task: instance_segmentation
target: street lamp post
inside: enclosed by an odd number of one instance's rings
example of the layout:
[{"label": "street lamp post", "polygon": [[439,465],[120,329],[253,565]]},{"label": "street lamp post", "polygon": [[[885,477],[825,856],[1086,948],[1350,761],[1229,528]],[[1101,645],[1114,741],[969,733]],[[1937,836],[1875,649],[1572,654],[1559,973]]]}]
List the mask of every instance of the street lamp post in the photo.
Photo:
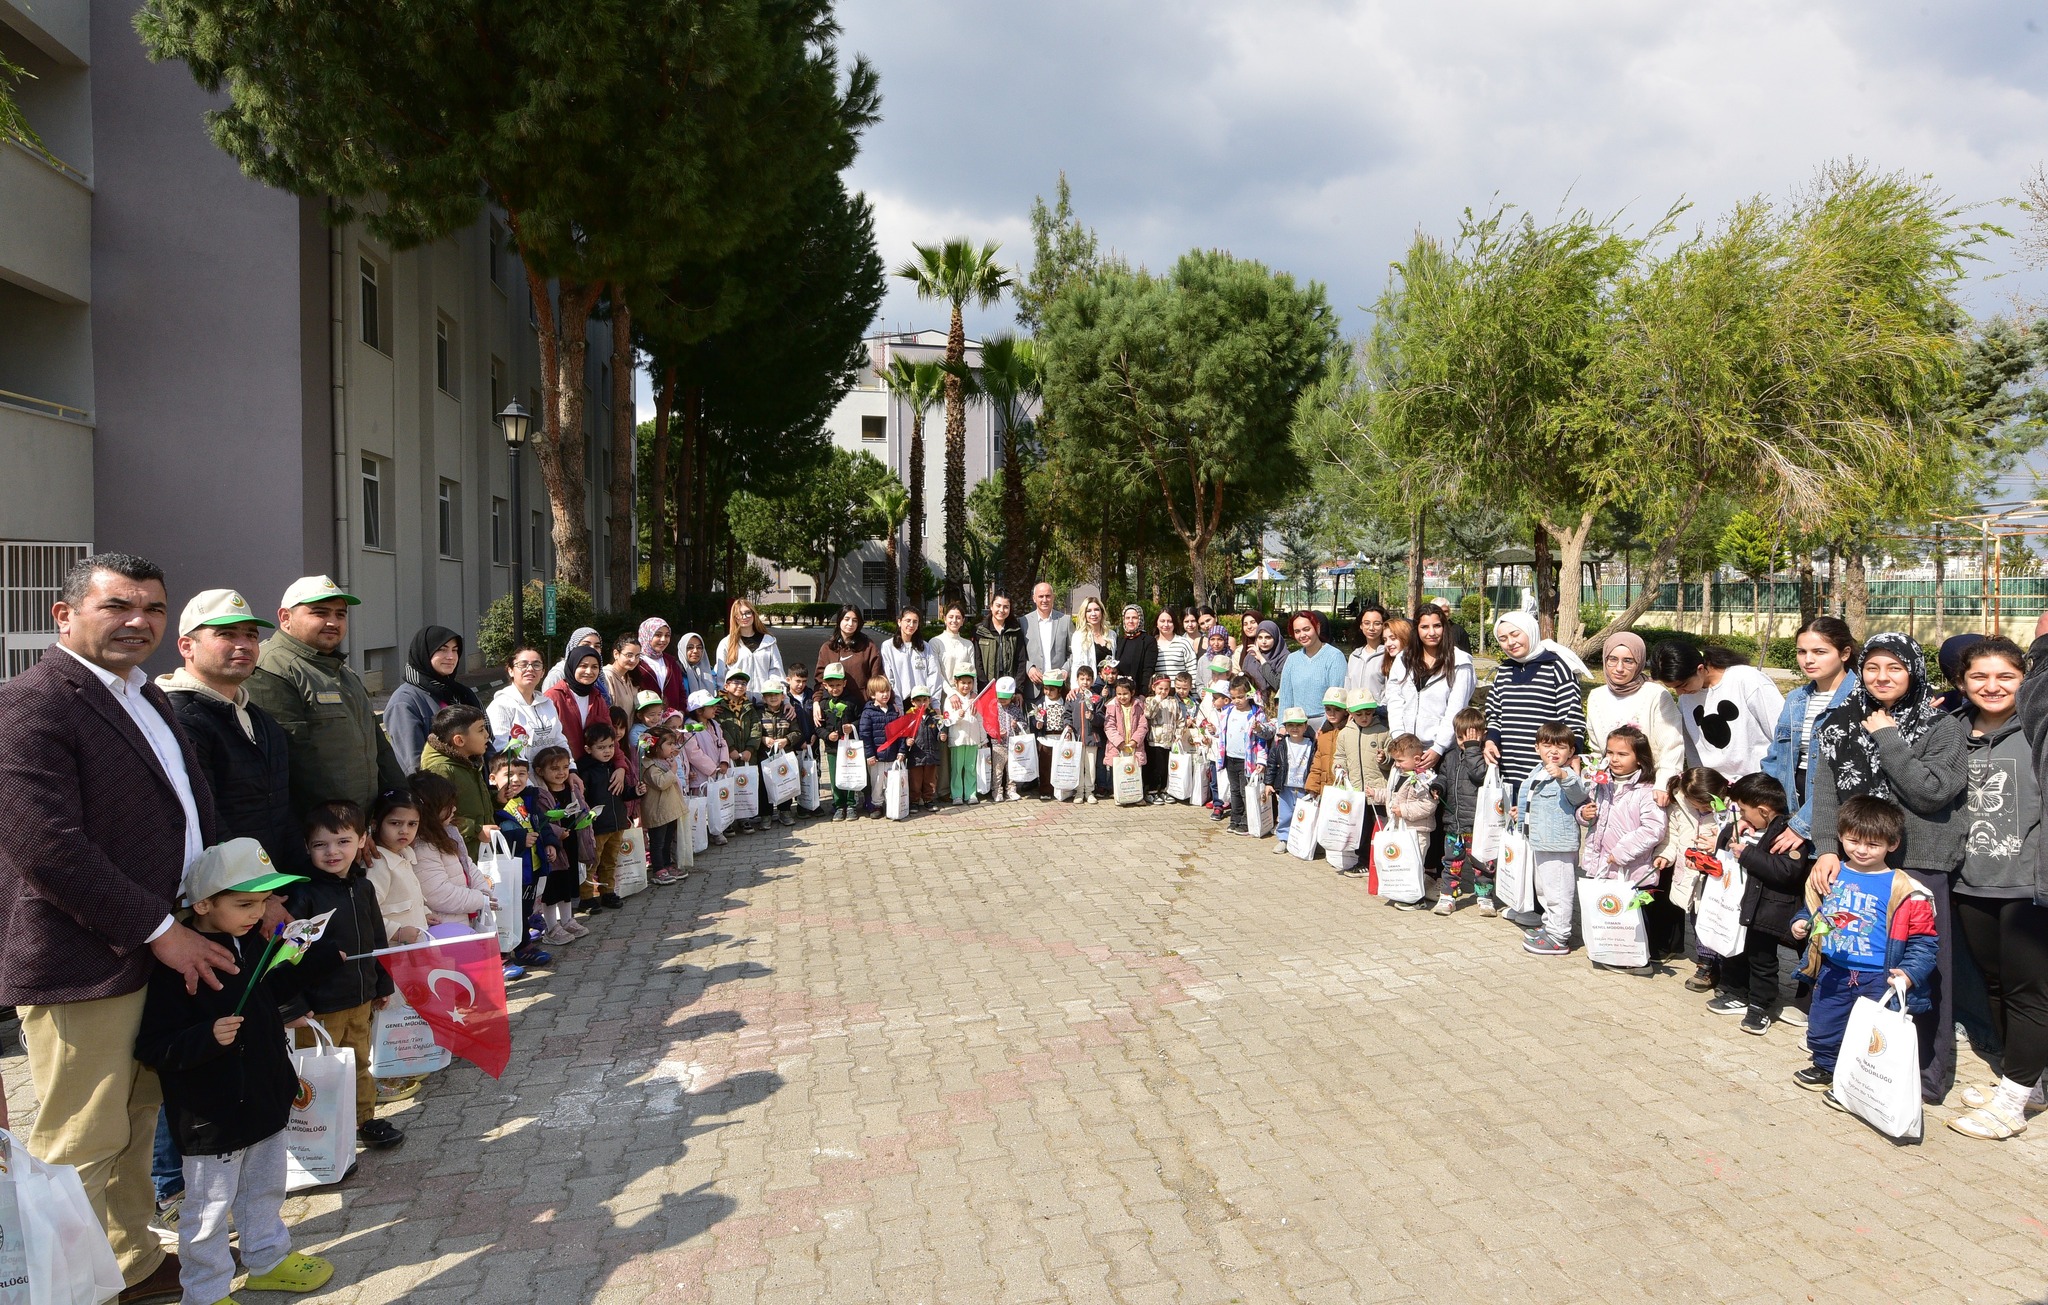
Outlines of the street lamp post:
[{"label": "street lamp post", "polygon": [[512,566],[511,609],[513,652],[524,642],[523,618],[523,587],[524,583],[522,477],[521,454],[530,431],[531,415],[515,401],[508,404],[497,416],[496,420],[505,438],[509,459],[510,479]]}]

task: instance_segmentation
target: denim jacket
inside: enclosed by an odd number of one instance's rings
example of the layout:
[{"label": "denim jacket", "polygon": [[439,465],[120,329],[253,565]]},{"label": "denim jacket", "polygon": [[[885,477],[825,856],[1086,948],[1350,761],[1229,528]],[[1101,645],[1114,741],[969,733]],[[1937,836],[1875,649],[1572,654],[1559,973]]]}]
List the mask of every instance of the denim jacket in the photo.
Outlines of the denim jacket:
[{"label": "denim jacket", "polygon": [[[1811,778],[1814,739],[1809,739],[1804,754],[1799,751],[1798,737],[1814,688],[1810,681],[1796,688],[1788,695],[1775,727],[1772,740],[1761,763],[1762,772],[1778,782],[1790,800],[1797,793],[1796,772],[1805,768]],[[1810,786],[1789,821],[1791,828],[1804,838],[1812,839],[1813,794]],[[1828,703],[1829,712],[1839,707],[1858,684],[1856,673],[1848,672],[1839,682]]]},{"label": "denim jacket", "polygon": [[1526,830],[1532,851],[1577,854],[1580,848],[1581,825],[1577,813],[1590,799],[1590,792],[1578,775],[1568,771],[1565,779],[1555,779],[1540,767],[1531,770],[1520,785],[1517,806],[1519,816]]}]

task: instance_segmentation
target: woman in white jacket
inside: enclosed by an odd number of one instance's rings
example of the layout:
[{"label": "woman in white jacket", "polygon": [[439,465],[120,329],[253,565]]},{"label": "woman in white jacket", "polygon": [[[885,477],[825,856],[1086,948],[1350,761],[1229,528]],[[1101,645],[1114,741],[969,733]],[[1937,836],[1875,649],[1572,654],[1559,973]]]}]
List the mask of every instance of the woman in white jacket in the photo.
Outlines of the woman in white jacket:
[{"label": "woman in white jacket", "polygon": [[1384,682],[1391,735],[1415,734],[1426,747],[1422,768],[1430,769],[1456,745],[1453,717],[1470,704],[1475,685],[1475,670],[1470,656],[1450,642],[1444,617],[1439,608],[1424,606],[1399,655],[1395,657]]},{"label": "woman in white jacket", "polygon": [[510,682],[496,693],[487,709],[494,752],[509,752],[530,760],[541,748],[568,745],[556,707],[546,695],[538,691],[546,664],[537,650],[528,646],[515,649],[506,665]]},{"label": "woman in white jacket", "polygon": [[716,684],[723,685],[734,669],[747,671],[750,697],[756,703],[761,701],[760,687],[772,679],[786,679],[786,672],[778,644],[751,601],[743,597],[734,600],[729,607],[728,634],[718,647],[715,668]]},{"label": "woman in white jacket", "polygon": [[931,647],[921,636],[922,617],[915,608],[904,607],[898,616],[898,633],[879,645],[882,669],[899,705],[907,707],[913,690],[922,688],[934,694],[944,687],[939,681],[939,659]]},{"label": "woman in white jacket", "polygon": [[943,611],[944,630],[927,641],[927,646],[936,658],[941,682],[935,689],[951,686],[960,674],[976,675],[976,651],[973,639],[965,634],[966,615],[961,603],[948,603]]}]

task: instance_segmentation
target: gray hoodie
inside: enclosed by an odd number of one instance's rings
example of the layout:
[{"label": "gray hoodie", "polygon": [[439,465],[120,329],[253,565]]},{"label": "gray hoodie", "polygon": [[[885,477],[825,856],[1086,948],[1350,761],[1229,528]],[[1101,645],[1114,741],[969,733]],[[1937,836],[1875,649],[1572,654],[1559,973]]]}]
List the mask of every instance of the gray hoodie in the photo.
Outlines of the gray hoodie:
[{"label": "gray hoodie", "polygon": [[1961,878],[1954,891],[1974,896],[1993,898],[2032,898],[2036,889],[2041,792],[2022,721],[2017,714],[2006,725],[1986,736],[1971,735],[1967,757],[1969,780],[1964,818],[1967,822]]}]

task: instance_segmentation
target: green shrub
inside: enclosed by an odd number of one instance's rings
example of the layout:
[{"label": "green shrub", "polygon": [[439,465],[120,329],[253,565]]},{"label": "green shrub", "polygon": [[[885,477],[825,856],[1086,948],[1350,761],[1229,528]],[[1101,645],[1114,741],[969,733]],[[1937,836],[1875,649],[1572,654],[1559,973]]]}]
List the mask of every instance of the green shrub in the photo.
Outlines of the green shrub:
[{"label": "green shrub", "polygon": [[772,624],[795,624],[816,625],[830,622],[839,609],[837,604],[827,602],[795,603],[797,602],[762,604],[758,609],[764,619]]},{"label": "green shrub", "polygon": [[[604,628],[594,616],[590,596],[580,588],[565,584],[557,584],[556,633],[552,638],[543,634],[545,609],[542,580],[534,579],[523,590],[522,615],[526,640],[540,649],[549,660],[560,653],[571,631],[580,626],[592,626],[603,632]],[[491,604],[479,624],[476,641],[477,650],[489,667],[502,668],[513,652],[511,598],[510,594],[499,597]]]}]

